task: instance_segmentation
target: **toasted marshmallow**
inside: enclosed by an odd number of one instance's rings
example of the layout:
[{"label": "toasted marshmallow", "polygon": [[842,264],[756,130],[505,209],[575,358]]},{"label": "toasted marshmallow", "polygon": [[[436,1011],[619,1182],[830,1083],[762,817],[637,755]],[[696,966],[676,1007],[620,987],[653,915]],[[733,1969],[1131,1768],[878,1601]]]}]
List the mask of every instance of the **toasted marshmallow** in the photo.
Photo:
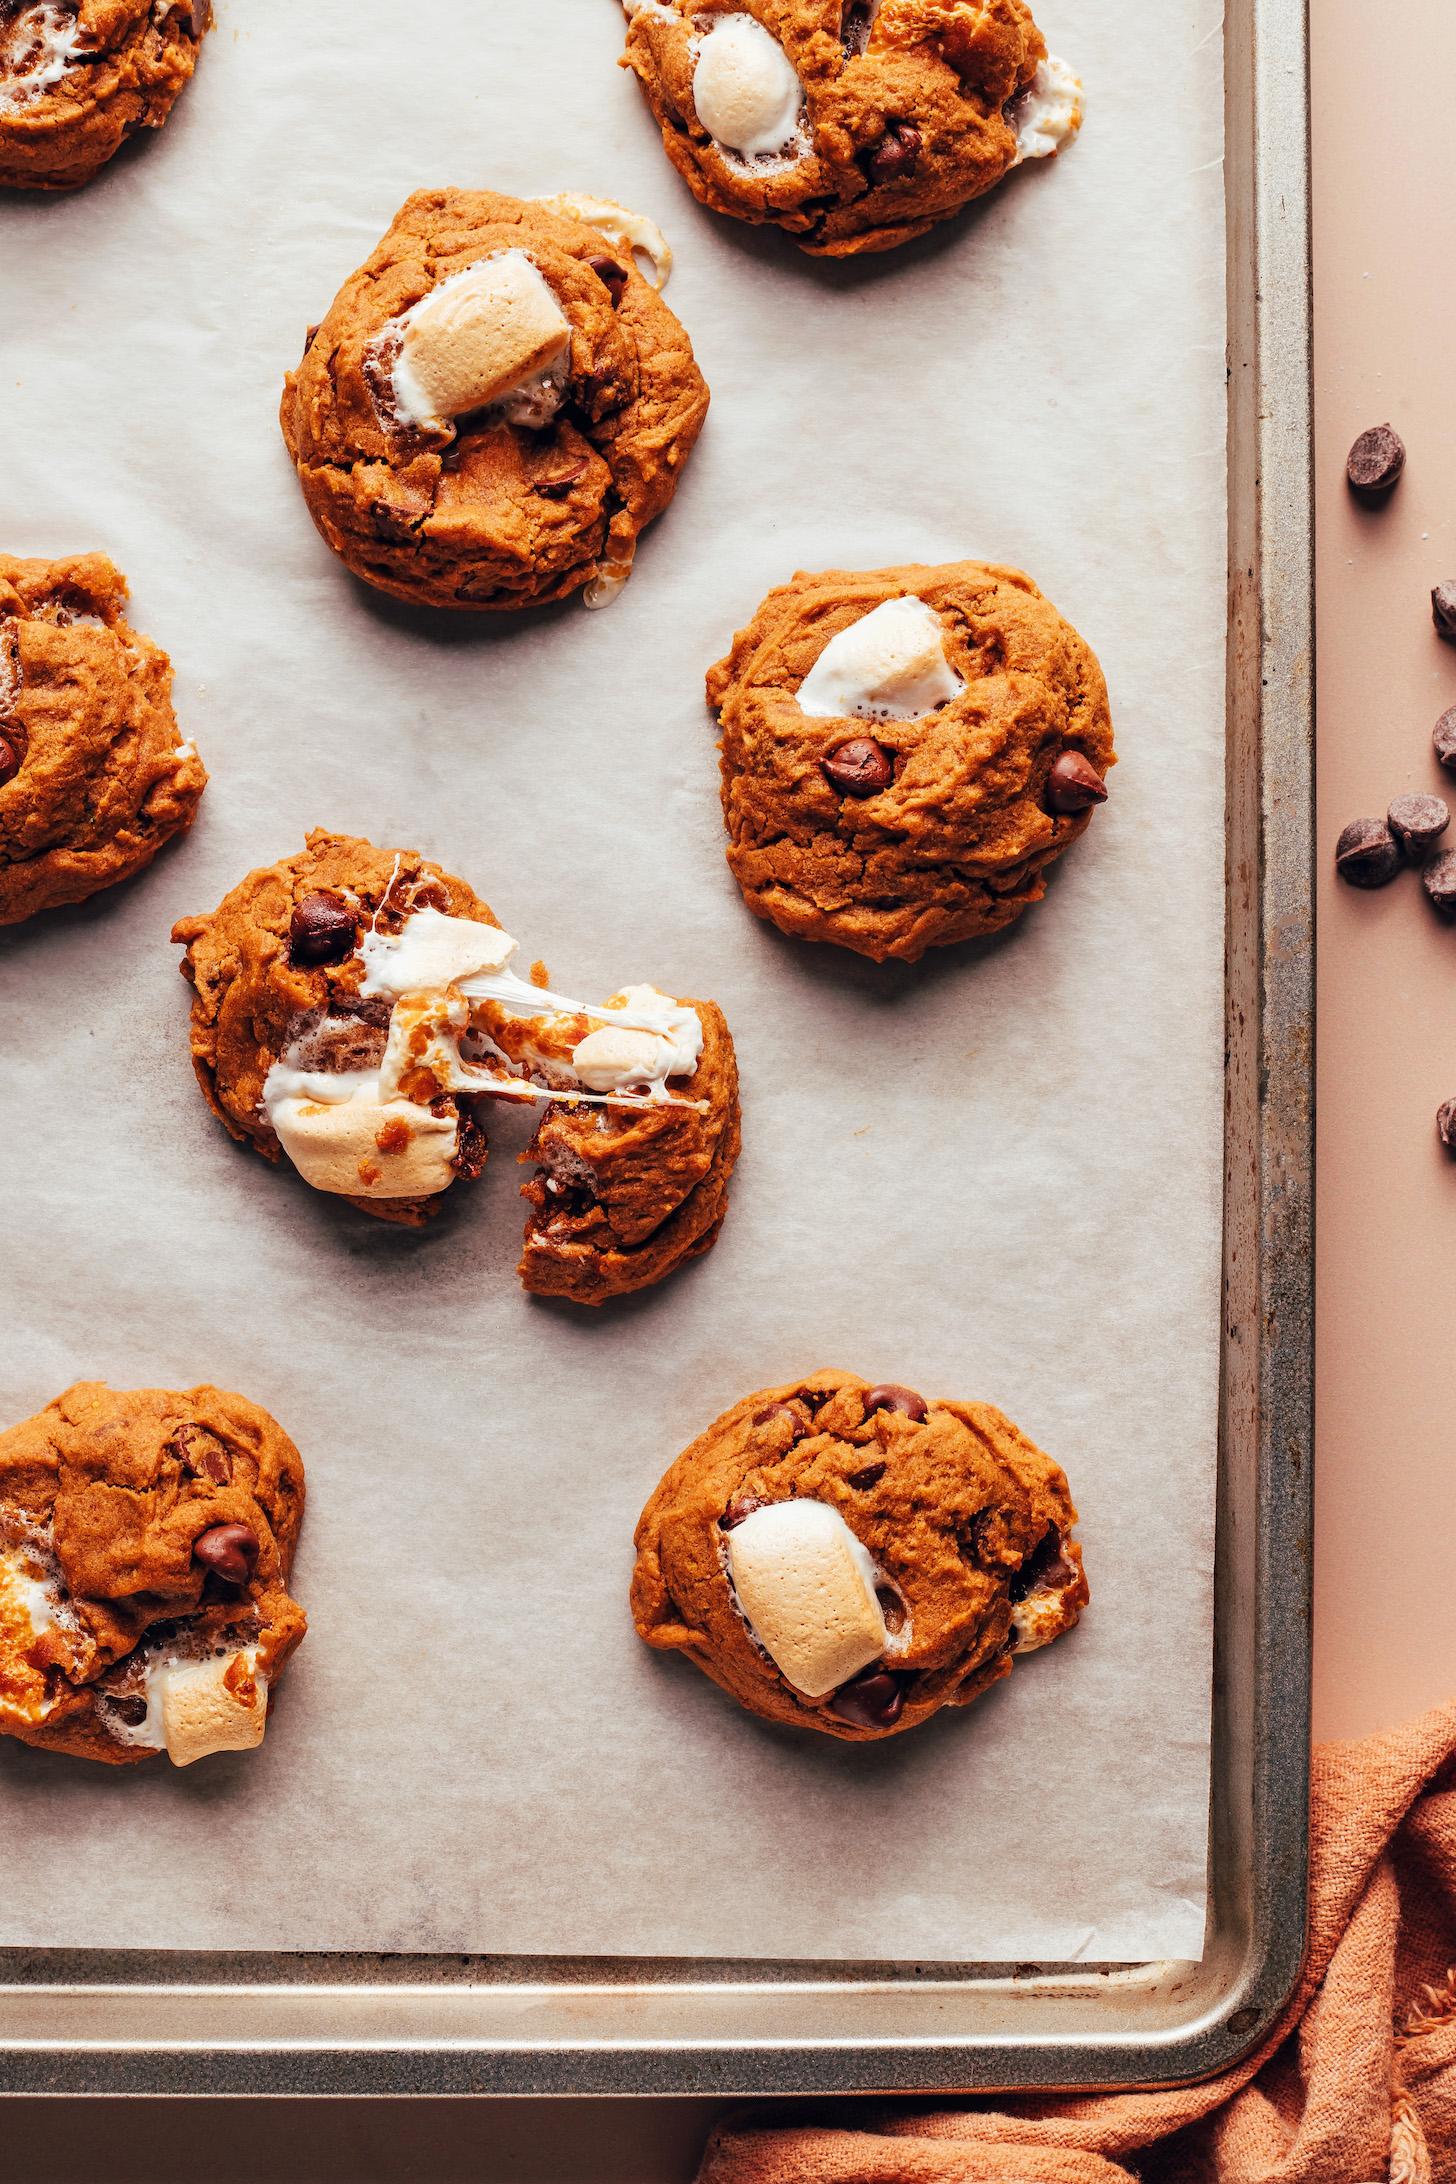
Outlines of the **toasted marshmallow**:
[{"label": "toasted marshmallow", "polygon": [[161,1663],[149,1673],[149,1716],[155,1708],[160,1714],[161,1737],[172,1763],[180,1768],[218,1752],[253,1749],[263,1742],[267,1716],[266,1679],[257,1672],[257,1648],[247,1648],[228,1657]]},{"label": "toasted marshmallow", "polygon": [[23,1551],[0,1552],[0,1716],[32,1725],[44,1719],[51,1709],[46,1677],[34,1656],[39,1637],[53,1628],[56,1621],[51,1590],[33,1572]]},{"label": "toasted marshmallow", "polygon": [[546,422],[559,406],[560,387],[544,383],[569,346],[571,327],[549,285],[524,250],[512,249],[467,268],[444,281],[401,317],[402,340],[393,375],[394,399],[401,415],[426,430],[440,431],[468,412],[499,405],[518,410],[521,423]]},{"label": "toasted marshmallow", "polygon": [[567,192],[540,197],[536,201],[548,210],[597,229],[613,242],[631,251],[645,277],[660,291],[669,279],[673,261],[672,253],[660,228],[649,218],[613,202],[581,193]]},{"label": "toasted marshmallow", "polygon": [[1030,160],[1055,156],[1079,131],[1084,113],[1081,82],[1068,65],[1051,55],[1039,65],[1032,82],[1007,108],[1007,119],[1016,132],[1017,146],[1013,167]]},{"label": "toasted marshmallow", "polygon": [[919,718],[952,699],[963,686],[963,679],[946,660],[940,619],[922,599],[912,596],[888,600],[831,638],[798,692],[799,709],[812,717],[835,718],[853,716],[884,720]]},{"label": "toasted marshmallow", "polygon": [[82,42],[78,11],[59,0],[40,0],[40,4],[0,11],[0,113],[39,97],[61,80],[72,61],[80,57]]},{"label": "toasted marshmallow", "polygon": [[398,935],[367,933],[360,948],[366,971],[359,990],[364,997],[392,997],[446,989],[469,977],[502,970],[518,952],[519,942],[499,928],[426,908],[413,912]]},{"label": "toasted marshmallow", "polygon": [[581,1082],[593,1091],[609,1093],[631,1084],[652,1082],[661,1064],[664,1042],[651,1032],[602,1026],[580,1041],[571,1052],[571,1067]]},{"label": "toasted marshmallow", "polygon": [[699,121],[719,145],[745,159],[762,159],[785,153],[799,132],[804,89],[788,56],[772,34],[750,14],[737,12],[718,16],[698,42],[693,81],[693,98]]},{"label": "toasted marshmallow", "polygon": [[835,1508],[812,1499],[795,1499],[758,1508],[726,1534],[728,1570],[740,1608],[753,1633],[789,1682],[810,1698],[822,1698],[885,1653],[890,1637],[876,1593],[876,1568],[867,1550]]},{"label": "toasted marshmallow", "polygon": [[[377,1074],[342,1073],[337,1077],[299,1073],[280,1063],[270,1073],[264,1089],[264,1108],[286,1154],[311,1187],[336,1195],[385,1199],[427,1197],[445,1190],[454,1179],[453,1159],[458,1143],[458,1116],[437,1114],[408,1100],[379,1098]],[[331,1087],[353,1086],[354,1097],[329,1098]],[[302,1079],[304,1090],[293,1089]]]}]

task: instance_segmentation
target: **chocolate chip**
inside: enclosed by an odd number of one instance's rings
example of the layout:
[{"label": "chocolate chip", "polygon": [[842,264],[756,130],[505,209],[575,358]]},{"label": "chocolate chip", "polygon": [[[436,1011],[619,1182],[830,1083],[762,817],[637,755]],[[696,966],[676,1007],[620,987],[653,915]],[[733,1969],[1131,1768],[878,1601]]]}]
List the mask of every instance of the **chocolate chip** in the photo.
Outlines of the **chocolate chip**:
[{"label": "chocolate chip", "polygon": [[751,1422],[756,1428],[778,1420],[787,1420],[794,1429],[796,1440],[806,1429],[799,1412],[788,1401],[776,1401],[753,1415]]},{"label": "chocolate chip", "polygon": [[225,1583],[241,1586],[247,1583],[259,1552],[258,1540],[250,1528],[240,1524],[230,1523],[212,1527],[200,1534],[193,1544],[192,1555],[203,1567]]},{"label": "chocolate chip", "polygon": [[839,1689],[830,1700],[830,1711],[847,1722],[872,1729],[884,1729],[893,1726],[903,1712],[909,1678],[885,1669],[871,1667]]},{"label": "chocolate chip", "polygon": [[845,0],[841,20],[841,45],[847,57],[856,58],[864,54],[873,20],[873,0]]},{"label": "chocolate chip", "polygon": [[1434,589],[1431,596],[1433,619],[1438,634],[1447,642],[1456,642],[1456,579],[1442,583]]},{"label": "chocolate chip", "polygon": [[138,1727],[145,1721],[148,1710],[146,1699],[136,1696],[120,1696],[116,1697],[106,1694],[106,1701],[125,1726]]},{"label": "chocolate chip", "polygon": [[197,1426],[188,1424],[178,1427],[166,1445],[180,1465],[192,1476],[206,1478],[216,1485],[230,1484],[232,1473],[231,1459],[226,1449],[212,1434]]},{"label": "chocolate chip", "polygon": [[1445,916],[1456,916],[1456,852],[1447,851],[1435,857],[1425,866],[1422,876],[1423,884],[1428,897],[1435,908]]},{"label": "chocolate chip", "polygon": [[6,737],[0,735],[0,787],[6,785],[18,775],[21,765],[21,756],[16,746]]},{"label": "chocolate chip", "polygon": [[1456,1098],[1444,1103],[1437,1113],[1437,1127],[1440,1140],[1448,1155],[1456,1160]]},{"label": "chocolate chip", "polygon": [[842,795],[862,799],[882,793],[893,780],[893,764],[889,753],[875,739],[859,736],[840,745],[820,761],[821,770],[830,786]]},{"label": "chocolate chip", "polygon": [[1068,750],[1061,753],[1049,771],[1046,791],[1048,805],[1055,814],[1068,815],[1079,813],[1107,800],[1108,793],[1104,780],[1081,752]]},{"label": "chocolate chip", "polygon": [[871,180],[878,184],[887,184],[912,176],[916,170],[922,145],[921,131],[912,124],[897,120],[888,120],[886,133],[869,155],[867,165]]},{"label": "chocolate chip", "polygon": [[628,272],[618,262],[608,256],[595,256],[587,261],[589,268],[609,291],[613,308],[619,307],[628,283]]},{"label": "chocolate chip", "polygon": [[1447,710],[1439,719],[1433,732],[1433,745],[1436,757],[1443,767],[1450,771],[1456,771],[1456,706]]},{"label": "chocolate chip", "polygon": [[1346,826],[1337,842],[1335,856],[1336,872],[1349,884],[1366,890],[1387,885],[1400,868],[1401,856],[1399,847],[1385,822],[1377,819],[1359,819]]},{"label": "chocolate chip", "polygon": [[928,1408],[923,1398],[916,1392],[895,1384],[881,1384],[871,1389],[864,1398],[866,1416],[883,1411],[901,1414],[917,1422],[925,1421]]},{"label": "chocolate chip", "polygon": [[1450,823],[1450,811],[1444,800],[1433,795],[1414,793],[1397,798],[1389,807],[1387,822],[1390,831],[1408,858],[1417,862],[1433,848]]},{"label": "chocolate chip", "polygon": [[757,1497],[745,1492],[734,1496],[718,1523],[720,1531],[729,1531],[739,1525],[761,1505]]},{"label": "chocolate chip", "polygon": [[1010,1579],[1008,1592],[1011,1603],[1016,1606],[1025,1601],[1033,1591],[1051,1579],[1061,1563],[1060,1534],[1054,1525],[1048,1527],[1033,1549]]},{"label": "chocolate chip", "polygon": [[869,1491],[882,1479],[887,1469],[886,1463],[882,1461],[866,1465],[847,1475],[846,1482],[855,1491]]},{"label": "chocolate chip", "polygon": [[577,460],[566,467],[536,482],[532,490],[539,496],[555,501],[565,499],[575,484],[588,473],[589,465],[585,458]]},{"label": "chocolate chip", "polygon": [[354,951],[357,937],[357,921],[352,911],[335,895],[319,892],[303,897],[294,910],[290,926],[289,959],[294,966],[317,967],[341,963]]},{"label": "chocolate chip", "polygon": [[1347,462],[1347,475],[1350,486],[1360,498],[1376,501],[1383,499],[1397,484],[1405,465],[1406,449],[1400,437],[1388,423],[1370,428],[1359,435],[1350,450]]}]

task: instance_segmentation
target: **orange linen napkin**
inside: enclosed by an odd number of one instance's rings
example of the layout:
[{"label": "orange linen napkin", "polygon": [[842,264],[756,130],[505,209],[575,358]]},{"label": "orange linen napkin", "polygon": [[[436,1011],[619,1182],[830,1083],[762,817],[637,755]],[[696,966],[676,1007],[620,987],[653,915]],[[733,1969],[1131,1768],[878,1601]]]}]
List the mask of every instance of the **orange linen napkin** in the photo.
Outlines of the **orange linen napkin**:
[{"label": "orange linen napkin", "polygon": [[725,2126],[709,2143],[697,2184],[1126,2184],[1130,2177],[1156,2184],[1456,2184],[1456,1710],[1456,1703],[1379,1738],[1325,1746],[1314,1753],[1310,1941],[1305,1973],[1278,2027],[1256,2054],[1221,2077],[1189,2089],[1088,2097],[1012,2097],[923,2113],[884,2103],[839,2104],[834,2125],[776,2128]]}]

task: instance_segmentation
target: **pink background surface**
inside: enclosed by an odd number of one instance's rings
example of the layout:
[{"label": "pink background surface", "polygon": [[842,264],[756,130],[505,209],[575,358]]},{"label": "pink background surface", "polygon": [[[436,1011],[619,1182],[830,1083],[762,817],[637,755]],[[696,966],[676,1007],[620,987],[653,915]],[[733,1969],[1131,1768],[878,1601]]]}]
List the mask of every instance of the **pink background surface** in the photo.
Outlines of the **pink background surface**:
[{"label": "pink background surface", "polygon": [[[1456,935],[1429,912],[1413,876],[1373,897],[1337,887],[1329,864],[1334,838],[1347,818],[1378,812],[1402,789],[1446,787],[1429,753],[1430,727],[1456,696],[1456,654],[1433,637],[1426,594],[1456,570],[1456,433],[1450,429],[1452,311],[1442,219],[1456,192],[1456,140],[1422,105],[1417,88],[1456,73],[1456,16],[1447,0],[1403,0],[1399,39],[1390,38],[1388,14],[1359,0],[1317,0],[1314,29],[1319,650],[1319,1372],[1315,1721],[1319,1737],[1363,1734],[1449,1697],[1456,1688],[1456,1620],[1448,1611],[1456,1468],[1450,1461],[1450,1295],[1456,1175],[1435,1144],[1433,1112],[1456,1088]],[[686,2184],[715,2103],[468,2103],[152,2103],[0,2102],[0,2128],[19,2173],[45,2173],[56,2184],[105,2172],[114,2184],[162,2184],[205,2172],[213,2184],[239,2179],[426,2179],[439,2184]],[[1393,504],[1378,516],[1356,509],[1343,487],[1343,455],[1357,430],[1389,418],[1407,439],[1411,463]]]}]

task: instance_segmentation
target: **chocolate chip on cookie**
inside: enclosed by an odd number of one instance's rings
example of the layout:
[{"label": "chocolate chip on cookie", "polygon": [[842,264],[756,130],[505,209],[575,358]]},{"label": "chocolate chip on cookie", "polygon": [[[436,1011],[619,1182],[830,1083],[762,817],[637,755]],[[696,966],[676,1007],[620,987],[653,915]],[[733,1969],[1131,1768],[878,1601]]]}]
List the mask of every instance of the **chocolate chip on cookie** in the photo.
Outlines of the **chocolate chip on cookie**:
[{"label": "chocolate chip on cookie", "polygon": [[[820,1373],[796,1385],[747,1397],[707,1429],[666,1472],[638,1521],[631,1609],[639,1635],[654,1647],[680,1651],[748,1709],[769,1719],[855,1741],[913,1727],[944,1706],[965,1704],[1012,1671],[1014,1658],[1049,1643],[1075,1623],[1089,1598],[1063,1473],[998,1412],[986,1406],[936,1403],[933,1431],[897,1442],[893,1462],[864,1463],[863,1420],[879,1395],[921,1401],[898,1387],[873,1389],[851,1374]],[[814,1436],[770,1455],[756,1423],[782,1405],[814,1412]],[[986,1541],[985,1557],[968,1558],[963,1543],[974,1533]]]},{"label": "chocolate chip on cookie", "polygon": [[639,80],[672,161],[701,203],[741,220],[776,223],[811,254],[835,256],[888,249],[922,233],[996,186],[1016,166],[1055,155],[1075,137],[1083,116],[1080,85],[1070,69],[1050,56],[1024,0],[980,8],[927,6],[924,0],[776,0],[771,21],[741,7],[705,13],[696,0],[625,0],[629,19],[625,59]]},{"label": "chocolate chip on cookie", "polygon": [[705,417],[709,396],[685,332],[659,295],[671,255],[653,224],[606,201],[571,195],[524,201],[484,192],[433,190],[413,195],[365,266],[345,283],[285,384],[280,421],[308,508],[323,537],[357,577],[401,599],[447,609],[506,611],[584,595],[587,605],[606,605],[628,578],[639,533],[667,507]]},{"label": "chocolate chip on cookie", "polygon": [[358,924],[354,914],[338,896],[317,891],[305,896],[294,908],[290,924],[289,957],[293,964],[305,967],[320,967],[339,964],[354,952],[358,936]]},{"label": "chocolate chip on cookie", "polygon": [[916,1391],[894,1384],[881,1384],[869,1389],[864,1398],[866,1416],[883,1410],[905,1416],[916,1422],[923,1422],[929,1413],[925,1401]]},{"label": "chocolate chip on cookie", "polygon": [[[271,1693],[305,1630],[305,1617],[286,1591],[303,1512],[305,1485],[299,1452],[274,1419],[244,1398],[216,1389],[115,1391],[97,1382],[71,1387],[42,1413],[0,1435],[0,1736],[119,1766],[166,1753],[176,1766],[262,1742]],[[182,1452],[217,1451],[221,1463],[194,1465],[185,1508],[217,1509],[189,1550],[177,1537],[177,1463]],[[225,1581],[223,1589],[199,1582],[199,1569]]]},{"label": "chocolate chip on cookie", "polygon": [[1080,752],[1068,750],[1059,755],[1048,773],[1047,796],[1050,809],[1061,815],[1077,814],[1107,800],[1108,791],[1102,777]]},{"label": "chocolate chip on cookie", "polygon": [[1336,844],[1335,863],[1337,874],[1350,885],[1364,889],[1380,888],[1393,880],[1401,867],[1400,847],[1386,822],[1372,818],[1353,820],[1342,831]]},{"label": "chocolate chip on cookie", "polygon": [[893,761],[884,747],[871,738],[854,738],[837,747],[820,762],[822,771],[832,788],[842,795],[862,799],[881,794],[893,781]]},{"label": "chocolate chip on cookie", "polygon": [[160,129],[196,67],[202,37],[212,20],[209,0],[108,0],[106,7],[79,6],[79,0],[5,0],[0,6],[0,187],[67,191],[88,182],[133,134]]},{"label": "chocolate chip on cookie", "polygon": [[87,555],[51,562],[0,557],[0,925],[13,924],[52,907],[81,901],[144,870],[171,839],[191,825],[208,778],[194,748],[181,737],[171,701],[172,671],[167,655],[126,621],[126,581],[105,556]]},{"label": "chocolate chip on cookie", "polygon": [[1429,794],[1413,793],[1394,799],[1387,812],[1387,826],[1409,861],[1419,861],[1432,849],[1448,827],[1450,820],[1449,808],[1443,799]]},{"label": "chocolate chip on cookie", "polygon": [[1368,429],[1360,434],[1351,447],[1347,461],[1347,476],[1351,489],[1361,498],[1373,501],[1384,501],[1399,480],[1406,462],[1406,449],[1399,435],[1386,423]]},{"label": "chocolate chip on cookie", "polygon": [[[721,788],[730,866],[750,909],[789,934],[842,945],[874,959],[916,960],[928,949],[1002,930],[1044,895],[1046,870],[1085,829],[1115,757],[1105,681],[1090,649],[1025,576],[977,562],[799,576],[767,597],[706,681],[721,728]],[[1047,754],[1056,750],[1066,790],[1056,811],[1048,810]],[[826,801],[825,784],[844,800],[837,814]]]}]

